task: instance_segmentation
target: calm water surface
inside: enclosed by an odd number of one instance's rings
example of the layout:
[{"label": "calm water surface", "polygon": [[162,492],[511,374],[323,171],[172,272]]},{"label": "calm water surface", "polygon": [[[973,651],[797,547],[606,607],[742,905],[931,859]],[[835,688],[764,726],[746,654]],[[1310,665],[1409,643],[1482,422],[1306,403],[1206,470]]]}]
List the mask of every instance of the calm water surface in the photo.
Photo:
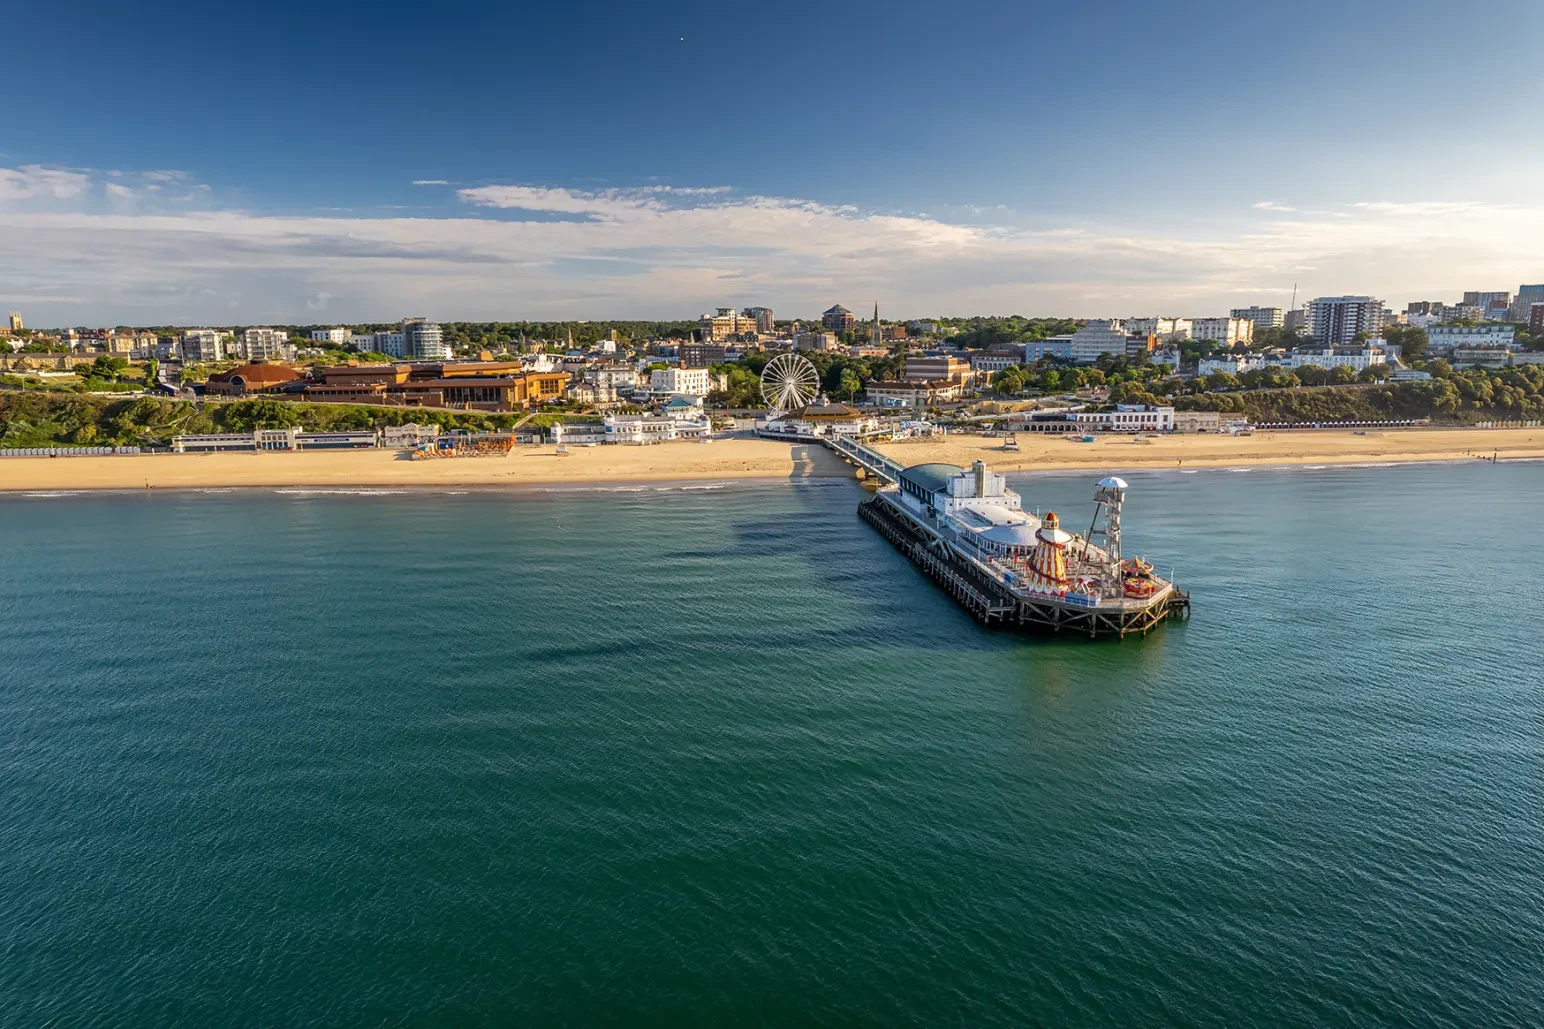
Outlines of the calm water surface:
[{"label": "calm water surface", "polygon": [[[861,491],[846,482],[531,492],[264,491],[0,497],[0,1026],[779,1024],[897,1025],[1520,1026],[1544,1023],[1543,572],[1537,529],[1544,465],[1473,466],[1130,474],[1127,543],[1194,591],[1194,620],[1121,644],[1029,639],[981,631],[854,516]],[[1029,506],[1088,519],[1093,476],[1019,478]]]}]

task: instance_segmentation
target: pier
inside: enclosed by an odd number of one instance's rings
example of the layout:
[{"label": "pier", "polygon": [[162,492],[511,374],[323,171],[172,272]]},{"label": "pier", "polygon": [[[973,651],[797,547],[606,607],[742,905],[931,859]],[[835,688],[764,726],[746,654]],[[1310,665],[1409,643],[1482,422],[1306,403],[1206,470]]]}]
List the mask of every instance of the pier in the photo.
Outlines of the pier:
[{"label": "pier", "polygon": [[868,474],[880,478],[886,485],[898,482],[903,466],[855,439],[835,434],[831,434],[821,437],[820,441],[828,448],[851,463],[861,468]]},{"label": "pier", "polygon": [[1040,518],[1023,511],[1020,496],[1006,486],[1004,477],[979,462],[970,470],[935,463],[904,467],[857,440],[832,435],[821,442],[883,483],[873,497],[859,504],[857,514],[983,626],[1121,639],[1130,634],[1144,635],[1171,617],[1189,618],[1190,594],[1154,573],[1151,564],[1138,557],[1122,559],[1120,522],[1126,482],[1112,476],[1100,481],[1095,492],[1095,526],[1085,538],[1062,530],[1054,512]]}]

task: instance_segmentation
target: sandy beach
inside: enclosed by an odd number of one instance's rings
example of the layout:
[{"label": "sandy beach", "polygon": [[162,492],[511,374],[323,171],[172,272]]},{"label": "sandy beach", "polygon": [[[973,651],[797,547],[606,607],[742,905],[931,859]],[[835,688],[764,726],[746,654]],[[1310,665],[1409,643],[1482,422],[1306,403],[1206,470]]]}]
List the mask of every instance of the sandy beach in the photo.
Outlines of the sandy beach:
[{"label": "sandy beach", "polygon": [[1004,452],[1002,439],[958,434],[941,440],[921,440],[879,444],[875,448],[904,464],[936,460],[965,466],[978,459],[1001,471],[1028,471],[1058,468],[1120,469],[1416,462],[1468,460],[1497,455],[1499,460],[1544,458],[1544,427],[1509,429],[1430,429],[1368,430],[1366,436],[1347,430],[1265,431],[1249,436],[1190,434],[1135,439],[1125,435],[1098,435],[1093,443],[1082,443],[1066,436],[1017,433],[1018,453]]},{"label": "sandy beach", "polygon": [[[551,446],[519,447],[506,457],[409,461],[404,453],[387,450],[185,454],[52,458],[0,458],[0,491],[278,486],[401,486],[454,484],[509,485],[546,483],[852,477],[856,471],[820,446],[737,438],[704,443],[682,442],[643,447],[621,446],[579,447],[562,456]],[[1004,452],[1002,439],[966,435],[879,444],[877,449],[906,464],[937,461],[966,465],[977,458],[1002,471],[1248,466],[1274,464],[1331,464],[1466,460],[1497,454],[1500,459],[1544,459],[1544,428],[1528,429],[1371,431],[1364,436],[1347,431],[1262,432],[1253,436],[1185,435],[1136,441],[1127,436],[1101,436],[1093,443],[1078,443],[1064,437],[1018,434],[1019,453]]]}]

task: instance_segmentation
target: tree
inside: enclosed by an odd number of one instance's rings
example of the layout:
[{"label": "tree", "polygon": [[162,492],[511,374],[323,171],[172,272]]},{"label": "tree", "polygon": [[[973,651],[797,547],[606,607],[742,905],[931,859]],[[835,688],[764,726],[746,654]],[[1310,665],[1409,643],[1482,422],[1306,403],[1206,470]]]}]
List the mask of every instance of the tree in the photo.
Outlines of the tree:
[{"label": "tree", "polygon": [[1401,359],[1407,363],[1422,359],[1428,350],[1429,340],[1426,330],[1416,326],[1402,327],[1395,326],[1384,329],[1383,336],[1385,342],[1392,345],[1398,345],[1401,349]]},{"label": "tree", "polygon": [[128,369],[129,363],[125,358],[102,355],[97,357],[87,372],[87,378],[96,378],[116,383],[124,370]]},{"label": "tree", "polygon": [[1023,390],[1026,384],[1023,374],[1017,366],[1013,366],[998,372],[993,380],[993,385],[999,392],[1007,394],[1015,394]]},{"label": "tree", "polygon": [[1370,365],[1362,370],[1357,377],[1360,382],[1368,382],[1383,381],[1390,377],[1391,372],[1387,365],[1379,363]]},{"label": "tree", "polygon": [[1340,364],[1333,368],[1330,373],[1330,380],[1332,384],[1345,384],[1354,383],[1357,378],[1357,374],[1355,370],[1348,365]]},{"label": "tree", "polygon": [[1062,384],[1062,378],[1059,372],[1055,369],[1051,369],[1043,374],[1041,378],[1041,385],[1044,390],[1049,391],[1053,391],[1059,389]]},{"label": "tree", "polygon": [[1237,377],[1227,372],[1218,371],[1209,374],[1205,379],[1208,389],[1215,390],[1238,388],[1240,383]]},{"label": "tree", "polygon": [[851,401],[862,388],[862,381],[852,368],[843,368],[840,373],[840,388]]}]

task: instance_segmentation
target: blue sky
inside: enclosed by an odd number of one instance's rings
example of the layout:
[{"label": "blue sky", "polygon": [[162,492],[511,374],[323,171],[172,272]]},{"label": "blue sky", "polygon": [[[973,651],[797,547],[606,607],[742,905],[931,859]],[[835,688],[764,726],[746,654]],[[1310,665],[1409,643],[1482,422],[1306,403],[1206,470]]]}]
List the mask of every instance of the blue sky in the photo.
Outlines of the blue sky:
[{"label": "blue sky", "polygon": [[792,314],[878,302],[893,313],[1206,314],[1301,293],[1377,292],[1393,303],[1544,280],[1544,134],[1530,125],[1544,98],[1536,41],[1544,35],[1544,5],[1526,2],[1138,3],[651,5],[296,4],[33,4],[9,13],[0,86],[0,306],[21,307],[35,324],[387,320],[412,311],[440,318],[692,316],[708,305],[761,303]]}]

